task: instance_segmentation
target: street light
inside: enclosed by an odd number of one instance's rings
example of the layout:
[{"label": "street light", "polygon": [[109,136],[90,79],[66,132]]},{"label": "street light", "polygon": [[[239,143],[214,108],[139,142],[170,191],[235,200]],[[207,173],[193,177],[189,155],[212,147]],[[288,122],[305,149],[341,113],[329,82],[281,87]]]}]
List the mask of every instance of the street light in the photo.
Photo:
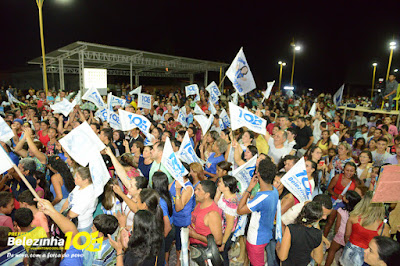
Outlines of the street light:
[{"label": "street light", "polygon": [[387,81],[389,76],[391,64],[392,61],[393,51],[396,47],[396,42],[393,41],[389,43],[390,51],[391,49],[390,53],[388,66],[387,71],[386,79]]},{"label": "street light", "polygon": [[300,51],[301,50],[301,46],[295,44],[293,39],[293,43],[292,41],[291,45],[293,48],[293,59],[292,68],[291,79],[290,86],[293,86],[294,71],[295,65],[295,57],[296,51]]},{"label": "street light", "polygon": [[286,66],[286,63],[281,61],[278,62],[278,63],[280,66],[279,82],[278,90],[280,91],[282,78],[282,74],[283,66]]},{"label": "street light", "polygon": [[394,72],[398,72],[398,69],[394,69]]},{"label": "street light", "polygon": [[374,88],[375,86],[375,76],[377,63],[373,63],[372,65],[373,67],[373,71],[372,84],[371,99],[371,103],[372,101]]}]

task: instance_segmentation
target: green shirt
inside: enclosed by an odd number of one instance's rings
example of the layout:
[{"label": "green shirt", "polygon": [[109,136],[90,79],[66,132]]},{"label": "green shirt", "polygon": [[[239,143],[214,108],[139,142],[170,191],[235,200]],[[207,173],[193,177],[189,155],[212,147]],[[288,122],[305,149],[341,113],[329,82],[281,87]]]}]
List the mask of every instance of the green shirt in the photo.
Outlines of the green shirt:
[{"label": "green shirt", "polygon": [[175,180],[174,179],[168,171],[162,164],[163,163],[158,163],[155,161],[153,161],[149,174],[149,187],[153,188],[152,187],[152,178],[155,172],[159,171],[163,172],[167,175],[168,179],[168,182],[171,183]]}]

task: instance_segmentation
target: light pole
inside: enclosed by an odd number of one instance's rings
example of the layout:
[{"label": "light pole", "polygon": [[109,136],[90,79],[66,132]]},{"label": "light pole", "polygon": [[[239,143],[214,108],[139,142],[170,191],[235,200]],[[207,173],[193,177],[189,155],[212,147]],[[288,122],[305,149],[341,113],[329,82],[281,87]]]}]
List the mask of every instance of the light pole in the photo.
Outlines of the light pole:
[{"label": "light pole", "polygon": [[293,59],[292,68],[291,79],[290,86],[293,86],[294,71],[295,67],[295,57],[296,51],[300,51],[301,50],[301,46],[295,44],[294,41],[291,44],[291,45],[293,48]]},{"label": "light pole", "polygon": [[391,64],[392,61],[393,51],[396,47],[396,42],[392,41],[389,45],[390,45],[390,51],[391,49],[390,53],[388,66],[387,71],[386,79],[387,81],[389,76]]},{"label": "light pole", "polygon": [[376,71],[377,63],[373,63],[372,66],[373,66],[373,70],[372,83],[371,99],[371,103],[372,101],[374,88],[375,86],[375,75]]},{"label": "light pole", "polygon": [[279,61],[278,64],[280,65],[279,80],[278,91],[280,91],[281,87],[282,76],[283,66],[286,66],[286,63],[281,61]]},{"label": "light pole", "polygon": [[42,51],[43,67],[43,79],[45,92],[47,98],[48,92],[47,73],[45,55],[44,37],[43,30],[43,22],[42,9],[44,0],[36,0],[37,5],[39,13],[39,21],[40,31],[41,47]]}]

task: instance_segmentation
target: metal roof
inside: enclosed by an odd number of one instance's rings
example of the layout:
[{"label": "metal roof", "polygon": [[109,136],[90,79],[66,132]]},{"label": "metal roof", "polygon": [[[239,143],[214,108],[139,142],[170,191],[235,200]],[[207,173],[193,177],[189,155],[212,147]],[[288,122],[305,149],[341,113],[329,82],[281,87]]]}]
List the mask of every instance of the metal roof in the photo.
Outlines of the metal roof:
[{"label": "metal roof", "polygon": [[[80,58],[82,56],[85,68],[103,68],[108,69],[108,75],[130,75],[132,69],[133,75],[143,76],[164,77],[187,77],[194,74],[209,71],[220,71],[220,68],[224,69],[229,64],[176,56],[162,54],[112,46],[77,41],[68,45],[46,54],[46,67],[49,73],[58,73],[61,65],[65,73],[70,73],[79,74]],[[30,64],[35,64],[42,65],[42,57],[38,57],[28,62]]]}]

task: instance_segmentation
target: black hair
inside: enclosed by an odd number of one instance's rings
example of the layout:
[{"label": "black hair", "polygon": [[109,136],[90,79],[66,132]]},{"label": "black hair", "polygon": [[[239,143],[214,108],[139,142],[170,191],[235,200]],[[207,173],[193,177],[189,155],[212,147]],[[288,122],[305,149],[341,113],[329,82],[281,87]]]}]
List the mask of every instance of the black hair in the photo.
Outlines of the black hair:
[{"label": "black hair", "polygon": [[322,204],[318,202],[311,202],[309,203],[304,205],[300,213],[296,219],[296,224],[305,225],[310,225],[318,221],[322,216],[323,215]]},{"label": "black hair", "polygon": [[169,183],[168,181],[168,177],[164,172],[158,171],[156,172],[155,172],[152,179],[153,185],[154,190],[156,190],[160,196],[166,203],[168,207],[168,211],[170,217],[173,213],[172,201],[171,200],[171,195],[168,188]]},{"label": "black hair", "polygon": [[139,148],[141,154],[143,154],[144,147],[144,143],[142,141],[138,140],[136,141],[131,145],[136,145],[137,148]]},{"label": "black hair", "polygon": [[172,133],[169,131],[164,131],[163,134],[166,133],[170,139],[172,137]]},{"label": "black hair", "polygon": [[92,123],[89,125],[93,125],[97,128],[96,129],[100,131],[100,124],[96,123]]},{"label": "black hair", "polygon": [[163,212],[159,204],[160,195],[153,189],[147,188],[143,188],[145,189],[142,189],[139,195],[142,203],[146,203],[146,205],[149,211],[153,213],[156,217],[157,221],[159,227],[161,227],[162,234],[164,234],[164,229]]},{"label": "black hair", "polygon": [[103,233],[103,234],[106,238],[108,234],[112,235],[117,229],[119,225],[118,226],[118,221],[116,217],[112,215],[102,214],[100,214],[93,219],[93,224],[99,232]]},{"label": "black hair", "polygon": [[380,137],[377,141],[377,142],[382,141],[384,141],[387,145],[388,141],[386,138],[382,137]]},{"label": "black hair", "polygon": [[384,124],[383,124],[381,128],[387,132],[388,130],[388,126]]},{"label": "black hair", "polygon": [[158,143],[157,148],[159,151],[163,151],[165,143],[165,142],[162,141]]},{"label": "black hair", "polygon": [[354,207],[358,204],[357,203],[361,201],[361,197],[357,192],[353,190],[350,190],[346,192],[345,196],[348,202],[349,203],[344,202],[345,205],[343,209],[348,211],[349,213],[353,211]]},{"label": "black hair", "polygon": [[292,134],[296,136],[297,134],[296,129],[289,127],[291,128],[287,128],[286,130],[287,132],[291,132]]},{"label": "black hair", "polygon": [[226,187],[228,187],[231,193],[235,193],[239,191],[238,187],[238,183],[236,179],[232,176],[228,175],[226,175],[222,177],[222,181]]},{"label": "black hair", "polygon": [[320,195],[317,195],[313,198],[313,202],[317,202],[321,204],[322,206],[323,207],[329,210],[330,210],[334,207],[333,206],[332,202],[331,197],[327,196],[329,195],[323,194],[318,194]]},{"label": "black hair", "polygon": [[127,249],[124,256],[124,265],[133,265],[133,261],[136,265],[141,265],[147,258],[156,257],[160,250],[164,236],[162,231],[157,222],[157,218],[152,212],[145,210],[141,210],[135,213],[134,220],[134,224],[133,231],[132,235],[129,240]]},{"label": "black hair", "polygon": [[400,260],[400,244],[394,240],[388,237],[380,236],[376,236],[372,239],[376,242],[378,248],[378,252],[379,258],[383,261],[389,266],[399,265],[398,264]]},{"label": "black hair", "polygon": [[75,187],[75,182],[71,172],[67,164],[58,156],[52,156],[48,157],[48,165],[49,165],[60,174],[63,179],[64,184],[68,191],[71,192]]},{"label": "black hair", "polygon": [[299,161],[299,157],[296,157],[298,156],[287,154],[289,155],[284,156],[279,162],[277,166],[277,168],[278,170],[283,169],[285,165],[285,161],[290,160],[294,160],[294,164],[295,164]]},{"label": "black hair", "polygon": [[9,246],[7,245],[8,241],[9,233],[13,232],[12,231],[11,228],[10,228],[6,226],[0,226],[0,247],[3,248]]},{"label": "black hair", "polygon": [[252,154],[252,156],[254,156],[258,154],[258,150],[256,146],[252,145],[250,145],[246,148],[249,149]]},{"label": "black hair", "polygon": [[259,162],[258,168],[258,172],[261,178],[265,183],[269,184],[273,184],[273,179],[274,181],[276,171],[276,167],[274,163],[272,161],[264,159]]},{"label": "black hair", "polygon": [[101,132],[103,132],[103,135],[107,137],[109,141],[112,141],[113,139],[113,130],[110,128],[103,128],[102,130],[101,128]]},{"label": "black hair", "polygon": [[12,193],[4,191],[0,192],[0,207],[1,207],[5,208],[13,199],[14,201],[14,197]]},{"label": "black hair", "polygon": [[217,166],[218,167],[228,172],[232,170],[231,167],[232,167],[232,163],[224,161],[222,161],[218,163]]},{"label": "black hair", "polygon": [[172,142],[173,142],[175,146],[179,148],[181,146],[181,142],[176,139],[173,139]]},{"label": "black hair", "polygon": [[14,219],[18,226],[21,227],[28,227],[32,223],[34,216],[33,218],[33,214],[31,210],[27,208],[19,208],[19,209],[15,211],[15,217]]},{"label": "black hair", "polygon": [[62,250],[54,247],[55,246],[50,244],[55,240],[53,240],[49,238],[43,238],[38,246],[33,246],[29,249],[29,253],[27,257],[28,259],[28,265],[32,266],[53,265],[60,265],[62,257]]},{"label": "black hair", "polygon": [[34,173],[33,171],[33,175],[39,182],[38,186],[42,188],[43,188],[44,192],[44,198],[51,201],[53,200],[53,196],[50,190],[50,186],[48,181],[47,181],[44,173],[39,171],[35,171]]},{"label": "black hair", "polygon": [[37,206],[37,202],[34,200],[34,196],[33,195],[30,191],[31,190],[26,190],[24,191],[18,195],[18,201],[20,202],[24,202],[31,206]]},{"label": "black hair", "polygon": [[197,128],[193,126],[188,128],[192,129],[194,135],[196,135],[197,131]]},{"label": "black hair", "polygon": [[137,189],[143,189],[148,187],[148,179],[146,177],[142,176],[138,176],[134,178],[135,182],[136,182],[135,184]]},{"label": "black hair", "polygon": [[214,199],[216,192],[216,185],[213,181],[209,180],[204,180],[200,182],[200,184],[205,193],[209,193],[211,199]]},{"label": "black hair", "polygon": [[187,131],[181,130],[179,132],[178,130],[178,135],[180,135],[183,139],[184,137],[184,136],[186,132]]}]

